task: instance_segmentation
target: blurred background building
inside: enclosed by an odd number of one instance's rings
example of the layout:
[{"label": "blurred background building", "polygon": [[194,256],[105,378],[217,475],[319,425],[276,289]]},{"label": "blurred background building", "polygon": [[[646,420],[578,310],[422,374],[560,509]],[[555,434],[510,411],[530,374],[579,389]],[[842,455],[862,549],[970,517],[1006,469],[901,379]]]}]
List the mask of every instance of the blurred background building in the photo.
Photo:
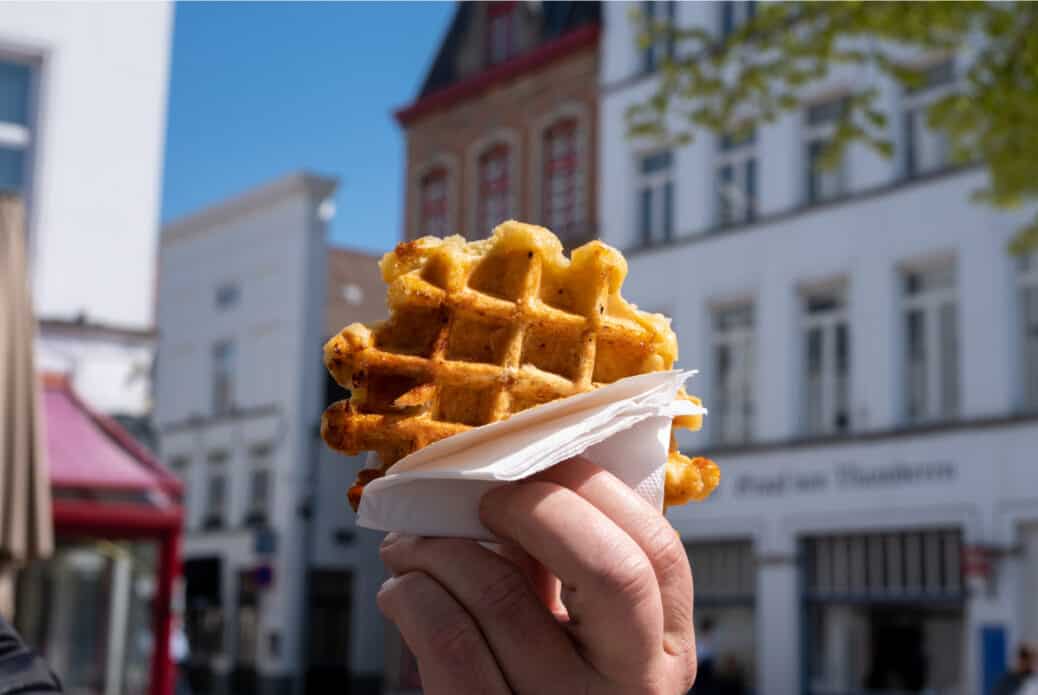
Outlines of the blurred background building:
[{"label": "blurred background building", "polygon": [[165,225],[160,248],[159,333],[156,417],[164,459],[186,487],[185,610],[193,686],[203,693],[376,692],[382,663],[381,621],[373,598],[383,579],[375,533],[357,530],[345,496],[360,462],[327,452],[319,437],[320,416],[326,404],[343,396],[322,367],[321,346],[331,333],[356,320],[371,320],[380,314],[385,300],[375,257],[326,245],[327,225],[334,211],[329,202],[338,182],[306,172],[289,175]]},{"label": "blurred background building", "polygon": [[[644,308],[672,315],[682,348],[682,364],[703,370],[691,385],[710,408],[705,431],[686,442],[720,462],[724,480],[708,502],[672,510],[670,517],[685,538],[695,574],[697,618],[714,624],[704,632],[720,663],[743,672],[761,693],[847,693],[868,690],[955,693],[987,692],[1017,640],[1038,638],[1038,468],[1034,466],[1038,427],[1038,313],[1035,258],[1012,258],[1006,244],[1028,214],[996,212],[969,199],[987,175],[982,167],[951,167],[943,138],[926,127],[922,108],[961,80],[963,55],[918,58],[927,83],[910,93],[863,70],[835,69],[808,94],[805,108],[739,140],[702,133],[688,146],[670,150],[626,138],[625,109],[651,95],[665,43],[639,48],[627,3],[603,5],[598,217],[603,240],[626,251],[631,267],[625,293]],[[896,148],[891,160],[856,146],[835,171],[814,168],[844,98],[866,85],[879,89]],[[639,4],[648,15],[728,33],[753,12],[753,3],[658,3]]]},{"label": "blurred background building", "polygon": [[28,272],[36,317],[35,364],[44,374],[40,403],[57,541],[53,556],[24,568],[19,578],[14,617],[16,625],[58,670],[69,692],[164,694],[172,685],[168,653],[171,601],[180,531],[179,484],[130,433],[147,439],[153,342],[154,258],[157,236],[172,11],[167,2],[131,6],[0,3],[0,191],[14,193],[26,223],[4,233],[25,234]]},{"label": "blurred background building", "polygon": [[499,222],[509,218],[540,220],[571,247],[596,236],[597,86],[600,6],[598,2],[490,3],[460,3],[415,100],[395,113],[406,137],[406,167],[405,237],[461,233],[472,239],[482,238]]}]

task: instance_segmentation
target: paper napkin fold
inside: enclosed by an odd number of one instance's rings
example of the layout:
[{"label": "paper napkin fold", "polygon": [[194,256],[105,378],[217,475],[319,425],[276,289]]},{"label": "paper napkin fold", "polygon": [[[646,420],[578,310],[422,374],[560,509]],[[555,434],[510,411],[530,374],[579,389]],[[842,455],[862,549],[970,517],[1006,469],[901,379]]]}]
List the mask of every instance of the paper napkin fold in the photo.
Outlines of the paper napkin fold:
[{"label": "paper napkin fold", "polygon": [[478,506],[483,493],[499,485],[526,478],[579,454],[620,478],[649,502],[662,509],[664,486],[664,468],[669,446],[671,420],[678,415],[706,414],[706,409],[685,400],[675,400],[676,391],[695,371],[668,371],[632,376],[586,393],[554,401],[517,414],[505,420],[457,434],[416,451],[395,464],[389,474],[366,484],[358,513],[358,525],[372,529],[421,535],[460,537],[491,541],[496,539],[478,520]]}]

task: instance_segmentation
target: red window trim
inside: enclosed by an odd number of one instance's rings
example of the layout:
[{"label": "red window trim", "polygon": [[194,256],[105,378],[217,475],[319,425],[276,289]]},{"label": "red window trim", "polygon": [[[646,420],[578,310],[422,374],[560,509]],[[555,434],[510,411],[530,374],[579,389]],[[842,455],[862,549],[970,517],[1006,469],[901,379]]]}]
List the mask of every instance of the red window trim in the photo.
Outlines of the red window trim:
[{"label": "red window trim", "polygon": [[[579,124],[577,118],[569,117],[557,121],[544,130],[540,145],[542,149],[542,188],[541,211],[543,218],[542,222],[562,237],[577,232],[575,228],[579,220],[577,193],[577,181],[580,171],[578,144]],[[567,198],[568,228],[553,217],[553,200],[555,193],[552,179],[557,176],[565,177],[567,186],[565,193]],[[554,156],[552,152],[553,139],[563,134],[569,137],[569,147],[561,157]]]},{"label": "red window trim", "polygon": [[[448,174],[446,167],[438,166],[430,170],[421,177],[419,184],[419,234],[424,235],[432,233],[444,234],[447,232],[449,203]],[[442,184],[442,193],[437,199],[431,199],[427,192],[427,187],[434,182]],[[439,223],[434,230],[431,222],[435,219],[439,219]]]},{"label": "red window trim", "polygon": [[[490,146],[483,150],[477,159],[477,192],[478,196],[477,221],[477,233],[481,235],[488,234],[491,230],[481,228],[489,224],[497,224],[504,220],[492,220],[488,222],[489,211],[488,206],[491,201],[496,202],[500,201],[507,216],[511,193],[511,187],[514,183],[511,179],[511,159],[513,155],[509,143],[500,142]],[[492,180],[488,181],[485,174],[485,169],[494,158],[502,161],[502,168],[500,174]]]}]

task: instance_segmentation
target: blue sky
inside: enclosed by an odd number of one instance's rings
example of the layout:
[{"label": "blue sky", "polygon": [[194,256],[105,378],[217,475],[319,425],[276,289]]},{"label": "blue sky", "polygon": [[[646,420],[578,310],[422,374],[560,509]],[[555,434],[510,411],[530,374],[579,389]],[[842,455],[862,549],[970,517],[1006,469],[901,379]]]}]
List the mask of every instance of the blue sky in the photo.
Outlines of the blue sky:
[{"label": "blue sky", "polygon": [[452,3],[363,3],[178,3],[175,12],[162,214],[164,222],[286,173],[304,168],[338,177],[337,214],[332,226],[332,242],[382,252],[397,241],[401,232],[404,155],[402,134],[392,117],[393,110],[413,99],[454,9]]}]

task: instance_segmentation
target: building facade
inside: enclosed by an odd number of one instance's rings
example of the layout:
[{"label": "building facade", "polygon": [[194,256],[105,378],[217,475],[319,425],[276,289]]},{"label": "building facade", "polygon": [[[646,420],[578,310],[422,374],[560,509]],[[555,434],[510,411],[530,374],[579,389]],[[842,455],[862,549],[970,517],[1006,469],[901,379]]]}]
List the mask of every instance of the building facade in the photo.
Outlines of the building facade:
[{"label": "building facade", "polygon": [[43,369],[67,374],[79,394],[102,412],[138,418],[149,412],[156,253],[172,14],[170,3],[81,6],[13,3],[0,6],[0,188],[19,192],[26,206],[32,291],[38,318],[37,362]]},{"label": "building facade", "polygon": [[321,688],[353,681],[355,693],[376,687],[381,666],[381,634],[370,635],[363,626],[380,625],[373,599],[382,578],[376,539],[356,529],[344,496],[360,463],[326,452],[319,435],[320,414],[336,393],[328,388],[320,352],[332,319],[341,320],[365,305],[376,259],[344,251],[329,253],[326,241],[330,197],[338,185],[331,179],[304,173],[290,175],[167,225],[163,230],[160,261],[157,417],[163,461],[183,480],[186,492],[185,609],[196,689],[210,692],[323,693]]},{"label": "building facade", "polygon": [[395,114],[406,135],[407,161],[404,238],[460,233],[472,239],[484,238],[500,222],[510,218],[536,221],[554,230],[571,247],[597,234],[596,195],[597,94],[599,3],[459,2],[454,17],[415,100]]},{"label": "building facade", "polygon": [[[711,410],[703,433],[685,441],[693,451],[708,453],[720,463],[723,483],[709,501],[670,512],[686,542],[695,574],[698,624],[723,670],[740,671],[759,692],[831,694],[893,689],[967,694],[987,691],[1020,640],[1038,640],[1038,469],[1034,464],[1038,444],[1038,259],[1011,257],[1006,244],[1032,211],[1000,212],[972,203],[969,195],[986,181],[984,167],[951,167],[943,138],[925,128],[924,106],[954,86],[970,54],[915,61],[927,84],[910,93],[864,69],[838,69],[806,92],[804,108],[737,140],[698,132],[693,143],[673,150],[626,137],[625,110],[651,96],[658,66],[653,50],[638,47],[629,4],[609,3],[603,8],[598,215],[602,239],[626,252],[631,272],[624,291],[641,307],[671,315],[682,346],[681,365],[702,370],[691,385]],[[890,160],[855,145],[834,171],[814,168],[843,98],[865,85],[877,87],[896,151]],[[753,11],[750,3],[651,3],[642,10],[723,33]]]}]

